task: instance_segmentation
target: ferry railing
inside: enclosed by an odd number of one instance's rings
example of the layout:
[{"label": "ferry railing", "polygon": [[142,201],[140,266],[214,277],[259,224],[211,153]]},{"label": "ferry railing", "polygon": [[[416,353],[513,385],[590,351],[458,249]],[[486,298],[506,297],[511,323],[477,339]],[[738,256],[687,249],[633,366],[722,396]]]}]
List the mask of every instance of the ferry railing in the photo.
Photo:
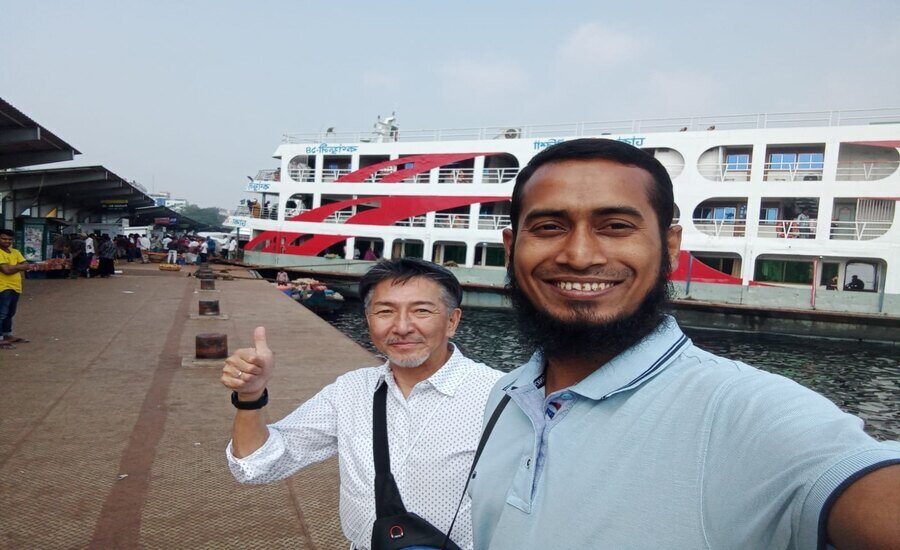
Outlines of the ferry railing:
[{"label": "ferry railing", "polygon": [[757,113],[596,121],[529,125],[516,124],[467,128],[400,130],[393,136],[378,135],[372,132],[284,133],[282,137],[283,143],[344,143],[481,140],[498,139],[527,139],[547,137],[574,137],[640,133],[800,127],[809,126],[836,126],[882,124],[900,122],[900,108],[858,110],[790,112],[782,113]]},{"label": "ferry railing", "polygon": [[736,220],[693,218],[693,223],[696,229],[702,233],[717,238],[744,237],[746,230],[746,220]]},{"label": "ferry railing", "polygon": [[352,170],[348,168],[344,169],[322,169],[322,182],[334,182],[339,178],[352,172]]},{"label": "ferry railing", "polygon": [[296,208],[292,209],[288,207],[285,211],[285,219],[289,219],[302,213],[309,211],[311,209],[301,208]]},{"label": "ferry railing", "polygon": [[426,216],[416,216],[396,221],[393,226],[410,227],[426,227]]},{"label": "ferry railing", "polygon": [[814,239],[817,231],[817,224],[815,220],[804,221],[792,220],[760,220],[757,235],[761,238],[783,238]]},{"label": "ferry railing", "polygon": [[884,235],[891,228],[892,222],[888,221],[832,221],[831,226],[830,239],[835,240],[871,240]]},{"label": "ferry railing", "polygon": [[514,179],[519,174],[519,168],[509,167],[503,168],[487,168],[483,169],[482,182],[486,184],[505,183]]},{"label": "ferry railing", "polygon": [[473,183],[474,169],[468,168],[439,168],[437,183]]},{"label": "ferry railing", "polygon": [[280,169],[268,169],[264,170],[259,170],[253,181],[280,181]]},{"label": "ferry railing", "polygon": [[769,181],[818,181],[822,179],[823,169],[823,163],[819,162],[796,162],[792,163],[778,162],[764,163],[764,180]]},{"label": "ferry railing", "polygon": [[751,164],[747,163],[741,163],[736,165],[735,163],[702,163],[697,165],[700,174],[706,178],[715,181],[725,181],[746,182],[750,181]]},{"label": "ferry railing", "polygon": [[300,182],[314,182],[315,170],[311,168],[290,168],[289,171],[289,176],[293,181]]},{"label": "ferry railing", "polygon": [[479,215],[478,220],[478,229],[483,230],[499,230],[511,225],[511,219],[509,215]]},{"label": "ferry railing", "polygon": [[883,162],[839,162],[837,166],[836,177],[837,181],[871,181],[884,179],[894,174],[900,166],[900,162],[895,162],[885,161]]},{"label": "ferry railing", "polygon": [[322,223],[333,223],[340,224],[347,223],[345,222],[355,214],[351,211],[345,211],[341,210],[333,213],[324,219]]},{"label": "ferry railing", "polygon": [[466,229],[469,227],[470,214],[440,213],[436,213],[434,220],[434,228],[443,228]]},{"label": "ferry railing", "polygon": [[271,207],[240,205],[233,211],[232,211],[230,215],[263,219],[277,219],[277,207]]}]

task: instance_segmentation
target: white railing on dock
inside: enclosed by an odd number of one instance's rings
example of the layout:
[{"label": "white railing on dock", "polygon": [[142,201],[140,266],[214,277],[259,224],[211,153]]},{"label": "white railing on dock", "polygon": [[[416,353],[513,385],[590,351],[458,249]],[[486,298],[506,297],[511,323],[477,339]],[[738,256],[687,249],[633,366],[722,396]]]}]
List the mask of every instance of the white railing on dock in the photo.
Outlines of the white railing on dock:
[{"label": "white railing on dock", "polygon": [[[697,230],[705,234],[715,238],[736,237],[745,237],[746,225],[745,220],[728,220],[716,219],[694,218],[693,223]],[[678,222],[673,220],[673,224]]]},{"label": "white railing on dock", "polygon": [[371,131],[315,133],[286,133],[281,140],[286,143],[350,143],[388,141],[441,141],[539,138],[544,137],[573,137],[664,132],[775,128],[843,126],[877,124],[900,122],[900,108],[782,113],[762,113],[622,120],[533,125],[509,125],[447,129],[399,130],[394,139],[376,134]]},{"label": "white railing on dock", "polygon": [[834,240],[870,240],[884,235],[891,227],[892,223],[889,221],[831,221],[831,227],[830,238]]}]

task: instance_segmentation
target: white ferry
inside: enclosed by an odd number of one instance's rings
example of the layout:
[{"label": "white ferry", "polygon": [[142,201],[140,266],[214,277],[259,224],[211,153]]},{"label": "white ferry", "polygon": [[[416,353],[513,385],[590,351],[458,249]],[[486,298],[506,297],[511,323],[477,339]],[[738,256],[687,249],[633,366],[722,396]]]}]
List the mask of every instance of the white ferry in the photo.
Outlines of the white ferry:
[{"label": "white ferry", "polygon": [[358,273],[372,260],[409,255],[457,267],[463,282],[500,286],[505,273],[501,229],[509,224],[509,200],[517,172],[542,148],[577,137],[602,137],[627,142],[654,155],[668,170],[674,183],[677,222],[684,227],[682,262],[673,277],[682,295],[721,302],[876,313],[900,314],[900,234],[896,205],[900,195],[900,109],[742,115],[417,131],[401,131],[394,116],[378,120],[373,131],[354,133],[286,134],[275,152],[280,167],[259,172],[245,188],[251,194],[225,223],[251,232],[244,249],[246,263],[264,266],[297,266]]}]

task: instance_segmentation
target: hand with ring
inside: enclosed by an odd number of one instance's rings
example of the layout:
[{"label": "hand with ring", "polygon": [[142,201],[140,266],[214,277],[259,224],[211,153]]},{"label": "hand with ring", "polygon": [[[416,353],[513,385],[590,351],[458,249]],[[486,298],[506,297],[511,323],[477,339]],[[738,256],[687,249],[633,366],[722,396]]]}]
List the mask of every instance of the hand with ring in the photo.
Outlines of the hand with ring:
[{"label": "hand with ring", "polygon": [[239,401],[253,401],[259,398],[265,389],[274,369],[274,355],[267,345],[265,327],[257,327],[253,333],[254,347],[239,349],[226,359],[220,380],[224,386],[237,392]]}]

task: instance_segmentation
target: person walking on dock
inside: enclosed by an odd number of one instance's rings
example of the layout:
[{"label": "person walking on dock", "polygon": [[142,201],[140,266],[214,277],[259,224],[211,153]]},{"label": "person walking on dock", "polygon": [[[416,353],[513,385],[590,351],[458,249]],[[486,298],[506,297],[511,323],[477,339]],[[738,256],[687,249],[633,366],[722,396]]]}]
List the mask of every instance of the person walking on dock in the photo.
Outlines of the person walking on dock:
[{"label": "person walking on dock", "polygon": [[475,546],[484,549],[621,548],[896,548],[900,537],[900,444],[873,440],[862,429],[862,421],[843,412],[824,397],[792,381],[698,349],[665,312],[669,275],[678,263],[682,229],[673,223],[673,186],[665,167],[652,155],[624,143],[605,139],[576,139],[542,150],[518,174],[511,198],[511,227],[502,231],[508,260],[507,279],[523,342],[533,343],[532,359],[496,383],[484,416],[500,411],[470,484]]},{"label": "person walking on dock", "polygon": [[12,248],[14,231],[2,229],[0,233],[0,349],[13,349],[15,343],[23,343],[28,341],[23,338],[14,336],[12,330],[12,321],[17,309],[18,300],[23,291],[23,273],[32,269],[18,249]]},{"label": "person walking on dock", "polygon": [[[275,362],[262,326],[254,332],[254,348],[240,349],[227,359],[220,381],[233,392],[232,401],[237,408],[226,456],[232,473],[239,482],[264,483],[284,479],[304,467],[337,454],[340,459],[341,524],[346,537],[359,549],[380,548],[381,522],[373,535],[373,522],[389,513],[415,512],[438,533],[447,533],[461,498],[479,438],[482,412],[490,387],[503,374],[467,358],[450,341],[460,321],[462,290],[454,275],[444,268],[422,260],[408,258],[378,263],[361,278],[359,289],[372,342],[388,359],[379,367],[364,368],[346,373],[280,421],[267,427],[260,409],[268,402],[267,384],[271,377]],[[447,548],[473,548],[469,501],[466,496]],[[412,538],[409,528],[390,532],[390,536]],[[432,538],[434,548],[441,546],[444,534]]]},{"label": "person walking on dock", "polygon": [[107,278],[114,274],[115,269],[114,264],[117,253],[117,246],[108,235],[105,234],[101,236],[99,248],[99,266],[98,270],[101,278]]}]

